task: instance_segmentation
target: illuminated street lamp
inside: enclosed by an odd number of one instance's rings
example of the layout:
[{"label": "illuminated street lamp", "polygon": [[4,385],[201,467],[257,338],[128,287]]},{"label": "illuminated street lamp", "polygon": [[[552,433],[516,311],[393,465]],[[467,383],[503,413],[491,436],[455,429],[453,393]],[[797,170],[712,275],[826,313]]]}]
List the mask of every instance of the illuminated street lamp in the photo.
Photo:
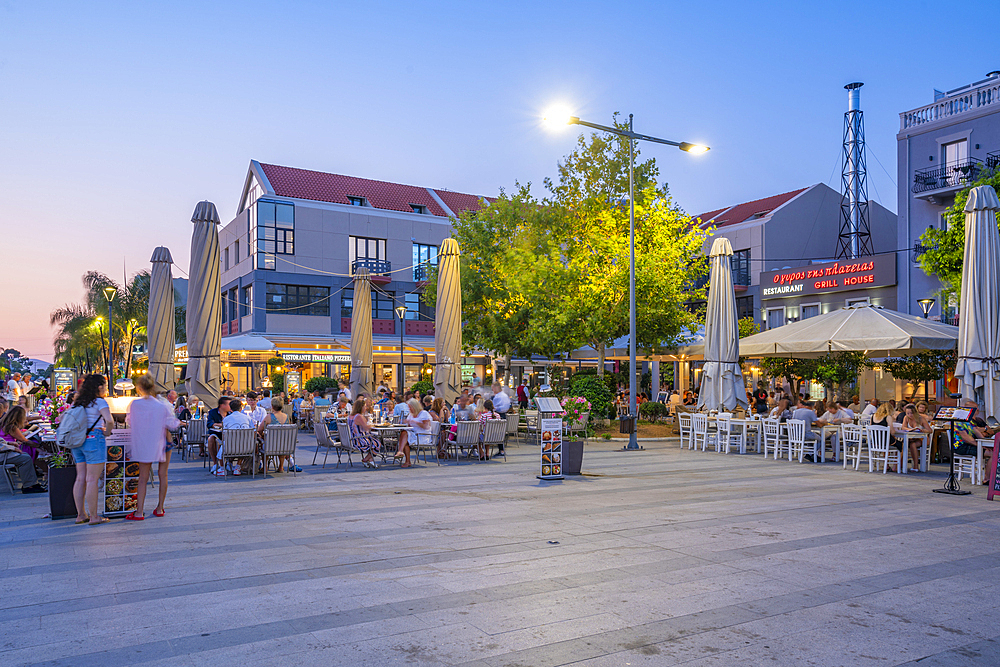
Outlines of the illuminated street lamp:
[{"label": "illuminated street lamp", "polygon": [[630,378],[629,387],[630,394],[629,411],[632,422],[627,450],[638,450],[635,422],[637,415],[637,398],[636,327],[635,271],[634,179],[634,142],[639,140],[668,145],[692,154],[702,154],[709,150],[708,146],[686,142],[675,142],[633,132],[633,115],[629,114],[628,130],[587,122],[562,110],[553,110],[546,114],[544,121],[555,128],[564,125],[580,125],[629,139],[629,169],[630,277],[629,313],[630,317],[629,332]]},{"label": "illuminated street lamp", "polygon": [[111,383],[113,376],[113,365],[112,356],[113,352],[112,323],[112,302],[116,295],[117,289],[113,286],[106,286],[103,290],[108,302],[108,310],[109,314],[108,327],[108,367],[107,371],[108,382]]},{"label": "illuminated street lamp", "polygon": [[403,337],[405,329],[405,315],[408,309],[405,305],[400,305],[395,308],[395,311],[400,321],[400,353],[399,388],[399,398],[401,399],[404,393],[404,355],[403,357],[404,347]]},{"label": "illuminated street lamp", "polygon": [[924,299],[918,300],[918,304],[919,304],[923,312],[925,320],[928,317],[930,311],[934,305],[936,300],[933,298],[926,298]]}]

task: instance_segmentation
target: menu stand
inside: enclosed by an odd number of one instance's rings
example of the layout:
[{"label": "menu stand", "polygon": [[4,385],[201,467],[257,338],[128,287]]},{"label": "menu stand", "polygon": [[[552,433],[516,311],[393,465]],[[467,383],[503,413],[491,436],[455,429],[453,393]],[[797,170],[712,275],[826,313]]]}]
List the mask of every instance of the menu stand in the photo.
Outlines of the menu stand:
[{"label": "menu stand", "polygon": [[[949,435],[949,475],[943,487],[938,489],[933,489],[933,492],[954,495],[971,495],[971,491],[961,489],[960,485],[955,475],[954,464],[955,455],[954,434],[954,422],[959,421],[965,422],[970,421],[976,408],[961,408],[941,406],[934,418],[937,421],[945,421],[949,423],[948,431]],[[901,464],[906,463],[904,458]]]},{"label": "menu stand", "polygon": [[565,478],[562,473],[563,463],[562,438],[563,432],[562,407],[555,397],[535,398],[539,408],[538,419],[538,432],[540,456],[540,473],[536,478],[544,480],[561,480]]},{"label": "menu stand", "polygon": [[104,508],[103,515],[107,517],[119,517],[127,515],[136,509],[138,482],[138,463],[130,461],[131,429],[118,429],[106,438],[106,451],[107,455],[106,472],[102,496],[99,499],[99,505]]}]

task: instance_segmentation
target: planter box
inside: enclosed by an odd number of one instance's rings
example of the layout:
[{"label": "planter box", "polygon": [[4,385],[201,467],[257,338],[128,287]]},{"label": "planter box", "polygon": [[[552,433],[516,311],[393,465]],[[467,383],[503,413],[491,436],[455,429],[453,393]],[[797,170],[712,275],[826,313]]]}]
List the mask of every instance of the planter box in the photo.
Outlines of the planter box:
[{"label": "planter box", "polygon": [[60,468],[49,468],[48,473],[48,488],[51,516],[52,520],[70,518],[75,518],[78,514],[73,495],[73,487],[75,483],[77,470],[75,466]]},{"label": "planter box", "polygon": [[562,470],[564,475],[580,475],[581,473],[584,445],[584,441],[580,440],[576,441],[568,441],[564,440],[562,444],[562,449],[563,465]]}]

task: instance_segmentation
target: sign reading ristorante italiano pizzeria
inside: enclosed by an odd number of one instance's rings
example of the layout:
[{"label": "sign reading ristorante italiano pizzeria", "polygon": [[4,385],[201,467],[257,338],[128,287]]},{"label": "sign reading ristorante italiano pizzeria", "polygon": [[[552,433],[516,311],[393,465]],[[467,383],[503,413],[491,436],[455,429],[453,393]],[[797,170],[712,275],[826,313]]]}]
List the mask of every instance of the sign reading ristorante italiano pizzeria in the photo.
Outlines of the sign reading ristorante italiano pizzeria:
[{"label": "sign reading ristorante italiano pizzeria", "polygon": [[325,353],[304,353],[282,352],[282,358],[290,362],[334,363],[351,363],[351,355]]},{"label": "sign reading ristorante italiano pizzeria", "polygon": [[760,282],[763,298],[777,298],[879,287],[896,285],[896,253],[882,255],[818,264],[761,273]]}]

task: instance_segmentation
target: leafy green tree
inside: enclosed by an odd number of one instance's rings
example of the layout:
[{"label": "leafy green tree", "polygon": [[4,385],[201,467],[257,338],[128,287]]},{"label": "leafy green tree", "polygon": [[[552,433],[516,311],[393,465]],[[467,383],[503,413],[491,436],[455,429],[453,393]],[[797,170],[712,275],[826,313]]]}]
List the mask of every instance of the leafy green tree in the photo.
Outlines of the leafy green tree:
[{"label": "leafy green tree", "polygon": [[23,373],[30,368],[30,360],[16,349],[10,348],[5,348],[0,355],[0,367],[9,373],[19,372]]},{"label": "leafy green tree", "polygon": [[844,386],[856,381],[862,370],[873,367],[872,362],[861,352],[838,352],[828,354],[822,358],[818,359],[811,378],[824,384],[828,397],[841,396]]},{"label": "leafy green tree", "polygon": [[748,316],[738,320],[738,324],[739,338],[745,338],[760,333],[760,325],[756,323],[752,316]]},{"label": "leafy green tree", "polygon": [[798,394],[802,382],[814,379],[817,371],[818,359],[804,359],[780,357],[766,357],[761,360],[761,368],[766,375],[772,378],[780,378],[787,379],[793,394]]},{"label": "leafy green tree", "polygon": [[905,357],[885,359],[880,365],[894,377],[909,383],[913,386],[913,392],[911,398],[916,395],[917,388],[920,383],[924,383],[926,396],[926,383],[944,379],[947,373],[955,368],[957,360],[957,354],[955,350],[945,351],[927,351]]},{"label": "leafy green tree", "polygon": [[960,294],[961,290],[962,267],[964,260],[965,232],[964,228],[965,216],[964,210],[971,188],[981,185],[990,185],[1000,192],[1000,169],[985,172],[981,178],[957,193],[953,204],[945,213],[948,229],[928,228],[920,237],[921,244],[928,249],[920,258],[920,265],[928,275],[937,276],[945,286],[944,294]]}]

